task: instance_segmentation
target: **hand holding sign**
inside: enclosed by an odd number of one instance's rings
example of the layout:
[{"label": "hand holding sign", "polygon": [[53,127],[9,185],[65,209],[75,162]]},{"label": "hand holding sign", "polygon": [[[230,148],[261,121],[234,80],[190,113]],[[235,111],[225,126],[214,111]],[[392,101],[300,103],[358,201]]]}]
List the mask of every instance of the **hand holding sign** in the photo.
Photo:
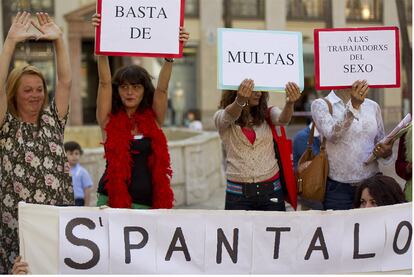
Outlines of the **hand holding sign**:
[{"label": "hand holding sign", "polygon": [[361,104],[364,102],[365,98],[366,97],[369,90],[369,88],[368,84],[366,80],[360,81],[358,80],[353,83],[351,91],[351,102],[353,107],[358,110]]},{"label": "hand holding sign", "polygon": [[183,42],[184,47],[188,41],[190,36],[189,32],[186,31],[184,27],[180,27],[180,42]]},{"label": "hand holding sign", "polygon": [[240,85],[238,91],[237,90],[237,95],[235,99],[236,104],[237,104],[241,107],[247,106],[246,105],[249,99],[252,95],[253,90],[254,86],[254,81],[251,79],[244,79]]},{"label": "hand holding sign", "polygon": [[296,83],[292,82],[288,82],[285,87],[286,95],[287,95],[286,100],[286,101],[288,104],[292,104],[298,100],[301,96],[300,89],[298,85]]}]

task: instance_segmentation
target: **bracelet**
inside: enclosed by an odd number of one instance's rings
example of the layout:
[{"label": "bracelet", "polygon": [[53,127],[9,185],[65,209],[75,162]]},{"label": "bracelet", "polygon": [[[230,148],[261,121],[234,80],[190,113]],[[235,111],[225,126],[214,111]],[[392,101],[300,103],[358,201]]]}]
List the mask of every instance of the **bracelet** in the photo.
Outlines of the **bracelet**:
[{"label": "bracelet", "polygon": [[237,97],[236,95],[235,102],[236,104],[242,108],[243,108],[247,105],[247,101],[242,104],[241,104],[237,101]]},{"label": "bracelet", "polygon": [[174,61],[174,58],[164,58],[165,61],[171,63],[175,62]]}]

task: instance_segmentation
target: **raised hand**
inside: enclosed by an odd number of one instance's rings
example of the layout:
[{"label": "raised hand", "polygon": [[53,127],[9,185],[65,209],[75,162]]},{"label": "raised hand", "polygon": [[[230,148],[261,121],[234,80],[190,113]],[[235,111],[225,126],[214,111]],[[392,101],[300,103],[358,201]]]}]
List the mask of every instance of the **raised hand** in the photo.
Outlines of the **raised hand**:
[{"label": "raised hand", "polygon": [[238,91],[237,90],[237,95],[235,100],[239,106],[243,106],[247,103],[253,92],[254,85],[254,81],[251,79],[244,79],[240,85]]},{"label": "raised hand", "polygon": [[30,13],[26,12],[22,13],[18,12],[12,24],[7,36],[7,39],[9,39],[16,43],[24,41],[31,38],[36,38],[36,35],[33,33],[28,31],[31,25],[31,22],[30,17],[31,17]]},{"label": "raised hand", "polygon": [[360,81],[358,80],[353,83],[351,91],[351,101],[352,105],[355,109],[359,109],[360,106],[364,101],[366,97],[369,90],[369,88],[368,84],[366,80]]},{"label": "raised hand", "polygon": [[53,41],[58,39],[62,37],[62,31],[49,16],[47,13],[40,12],[36,13],[38,23],[32,21],[31,24],[42,33],[40,34],[42,35],[38,36],[38,39],[45,40],[49,40]]},{"label": "raised hand", "polygon": [[14,265],[13,263],[12,274],[15,275],[24,275],[28,274],[28,264],[22,260],[21,256],[18,256],[16,259]]},{"label": "raised hand", "polygon": [[296,83],[292,82],[288,82],[285,87],[286,97],[286,102],[292,104],[298,100],[301,96],[300,89],[298,85]]},{"label": "raised hand", "polygon": [[179,39],[180,37],[180,42],[183,42],[184,47],[188,41],[188,40],[190,36],[189,32],[186,31],[184,27],[180,27],[180,34]]},{"label": "raised hand", "polygon": [[96,13],[92,16],[92,24],[94,27],[98,27],[99,26],[101,21],[100,16],[100,14]]}]

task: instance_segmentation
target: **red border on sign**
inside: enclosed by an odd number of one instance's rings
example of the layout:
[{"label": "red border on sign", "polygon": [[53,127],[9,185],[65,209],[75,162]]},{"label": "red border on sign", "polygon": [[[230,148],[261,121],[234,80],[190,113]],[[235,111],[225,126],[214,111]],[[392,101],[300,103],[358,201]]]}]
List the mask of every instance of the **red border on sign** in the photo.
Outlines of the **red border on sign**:
[{"label": "red border on sign", "polygon": [[399,31],[398,27],[364,27],[360,28],[336,28],[330,29],[326,28],[314,29],[314,55],[315,59],[314,63],[315,69],[315,90],[325,90],[340,89],[351,88],[351,85],[347,86],[320,86],[320,64],[319,41],[319,32],[324,32],[347,31],[366,31],[389,30],[395,30],[396,64],[396,80],[395,84],[375,85],[371,85],[368,87],[377,88],[395,88],[400,87],[400,56],[399,35]]},{"label": "red border on sign", "polygon": [[[95,43],[95,52],[97,55],[118,56],[131,56],[154,57],[177,58],[181,58],[183,55],[183,43],[179,41],[179,54],[154,53],[150,53],[128,52],[113,52],[101,51],[100,43],[101,37],[101,28],[100,26],[96,28]],[[181,0],[180,19],[180,27],[183,27],[184,23],[184,14],[185,0]],[[101,15],[102,7],[102,0],[97,0],[97,13]]]}]

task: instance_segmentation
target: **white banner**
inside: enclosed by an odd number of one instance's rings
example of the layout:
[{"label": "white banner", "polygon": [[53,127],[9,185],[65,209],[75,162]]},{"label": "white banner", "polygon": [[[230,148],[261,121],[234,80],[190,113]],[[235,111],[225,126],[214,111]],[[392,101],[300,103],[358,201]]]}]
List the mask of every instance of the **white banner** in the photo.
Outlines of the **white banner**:
[{"label": "white banner", "polygon": [[184,0],[98,0],[97,5],[97,10],[101,15],[101,25],[97,28],[96,39],[96,54],[107,55],[128,55],[174,57],[182,57],[182,49],[179,42],[179,27],[183,25],[184,9]]},{"label": "white banner", "polygon": [[400,81],[399,31],[397,27],[371,27],[367,28],[349,28],[327,29],[314,29],[315,56],[315,69],[316,89],[319,90],[349,88],[357,80],[367,80],[370,87],[400,87]]},{"label": "white banner", "polygon": [[285,91],[285,85],[289,82],[295,82],[302,91],[304,87],[302,45],[302,34],[298,32],[238,29],[218,28],[218,83],[219,89],[228,89],[237,90],[240,84],[244,79],[249,78],[254,80],[255,86],[254,90],[279,91]]},{"label": "white banner", "polygon": [[382,272],[399,270],[406,273],[412,269],[412,203],[374,208],[345,211],[266,212],[186,210],[141,210],[58,207],[19,203],[19,227],[21,255],[29,264],[30,273],[35,274],[216,274],[307,274]]}]

